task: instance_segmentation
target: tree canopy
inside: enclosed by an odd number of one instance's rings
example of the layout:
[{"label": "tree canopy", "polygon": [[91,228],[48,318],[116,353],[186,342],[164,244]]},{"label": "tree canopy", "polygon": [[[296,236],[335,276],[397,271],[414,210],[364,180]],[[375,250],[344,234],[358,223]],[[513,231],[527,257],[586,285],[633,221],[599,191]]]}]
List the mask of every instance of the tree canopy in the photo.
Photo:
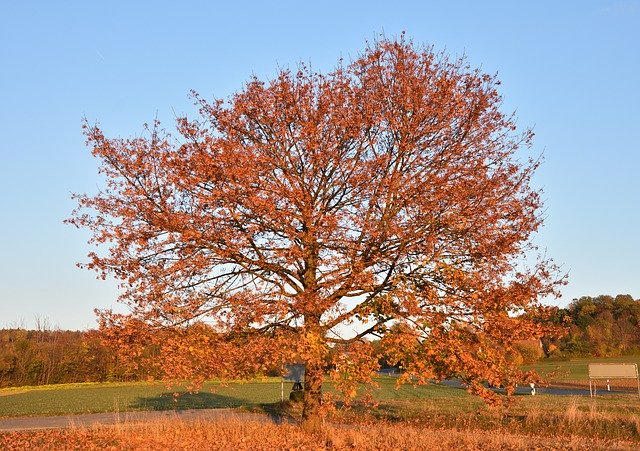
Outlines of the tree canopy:
[{"label": "tree canopy", "polygon": [[640,300],[634,300],[632,296],[620,294],[616,296],[602,295],[594,297],[584,296],[573,300],[566,308],[557,310],[553,316],[553,321],[559,324],[567,324],[569,328],[568,333],[560,339],[544,339],[548,355],[562,357],[581,356],[610,357],[640,353]]},{"label": "tree canopy", "polygon": [[[511,386],[517,371],[507,360],[512,341],[542,335],[544,326],[522,312],[542,314],[541,297],[552,295],[560,282],[552,262],[541,258],[527,268],[524,257],[536,252],[529,239],[542,223],[540,193],[529,186],[538,161],[518,158],[518,150],[530,146],[533,132],[517,129],[515,118],[502,112],[497,78],[402,38],[395,40],[383,38],[367,46],[360,56],[324,75],[301,65],[297,70],[281,69],[272,80],[251,79],[229,99],[208,101],[193,93],[200,112],[197,118],[178,118],[176,137],[165,132],[156,121],[142,138],[108,138],[99,127],[85,124],[85,132],[94,156],[100,160],[107,186],[95,195],[76,195],[79,205],[69,222],[93,231],[93,242],[106,245],[91,255],[87,267],[122,280],[121,300],[130,307],[130,315],[101,312],[103,329],[113,332],[114,343],[133,345],[142,338],[160,343],[163,368],[169,376],[255,375],[269,365],[298,360],[306,364],[303,420],[315,421],[319,412],[324,369],[328,365],[347,398],[355,393],[355,382],[368,380],[378,361],[366,336],[380,336],[387,352],[402,366],[406,378],[462,377],[476,393],[491,396],[479,383],[486,379]],[[336,344],[345,352],[328,352]]]}]

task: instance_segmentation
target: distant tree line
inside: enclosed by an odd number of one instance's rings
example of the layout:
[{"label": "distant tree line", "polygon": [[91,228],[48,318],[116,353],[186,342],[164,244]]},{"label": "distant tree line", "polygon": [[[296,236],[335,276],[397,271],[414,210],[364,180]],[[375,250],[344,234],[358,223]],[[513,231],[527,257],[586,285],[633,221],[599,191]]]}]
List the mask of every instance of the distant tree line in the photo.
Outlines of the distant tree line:
[{"label": "distant tree line", "polygon": [[0,387],[55,384],[62,383],[138,380],[148,376],[148,372],[127,362],[120,362],[117,354],[103,345],[99,332],[94,330],[84,331],[50,330],[43,329],[29,330],[18,328],[0,329]]},{"label": "distant tree line", "polygon": [[614,297],[605,295],[594,297],[582,297],[575,300],[565,308],[556,310],[553,320],[559,324],[565,324],[568,329],[567,334],[559,339],[543,339],[543,347],[547,357],[612,357],[626,355],[640,354],[640,300],[635,300],[629,295],[618,295]]},{"label": "distant tree line", "polygon": [[[122,358],[116,348],[104,346],[102,334],[97,330],[81,331],[52,330],[39,324],[35,330],[27,330],[23,328],[0,329],[0,387],[81,382],[134,381],[162,377],[162,368],[144,363],[154,360],[147,358],[160,351],[152,346],[143,345],[138,359]],[[580,297],[564,308],[555,310],[552,321],[567,328],[567,334],[561,338],[553,337],[544,338],[541,343],[531,340],[515,344],[519,354],[513,357],[522,363],[531,363],[539,358],[606,357],[640,354],[640,300],[635,300],[629,295],[608,296],[604,295],[596,297]],[[379,362],[382,367],[393,366],[378,343],[374,343],[374,350],[381,356]],[[278,372],[277,368],[268,373],[275,376]]]}]

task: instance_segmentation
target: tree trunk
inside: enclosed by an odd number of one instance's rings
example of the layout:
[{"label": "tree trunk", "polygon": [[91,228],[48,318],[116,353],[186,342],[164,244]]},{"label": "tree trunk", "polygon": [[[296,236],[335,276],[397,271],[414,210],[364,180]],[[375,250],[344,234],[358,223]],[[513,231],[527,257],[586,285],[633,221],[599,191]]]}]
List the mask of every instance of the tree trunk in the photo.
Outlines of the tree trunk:
[{"label": "tree trunk", "polygon": [[322,423],[320,415],[320,411],[322,394],[322,386],[324,375],[323,365],[321,359],[315,359],[312,361],[307,361],[305,367],[302,422],[302,429],[308,432],[318,432],[322,427]]},{"label": "tree trunk", "polygon": [[303,430],[310,432],[315,432],[320,430],[322,426],[320,411],[322,393],[324,352],[326,352],[326,345],[320,325],[320,320],[322,312],[317,294],[318,242],[313,226],[307,226],[313,223],[311,211],[305,224],[305,233],[303,238],[305,253],[304,260],[305,266],[302,281],[305,291],[304,296],[306,303],[306,311],[304,317],[304,335],[309,347],[305,365],[302,423]]}]

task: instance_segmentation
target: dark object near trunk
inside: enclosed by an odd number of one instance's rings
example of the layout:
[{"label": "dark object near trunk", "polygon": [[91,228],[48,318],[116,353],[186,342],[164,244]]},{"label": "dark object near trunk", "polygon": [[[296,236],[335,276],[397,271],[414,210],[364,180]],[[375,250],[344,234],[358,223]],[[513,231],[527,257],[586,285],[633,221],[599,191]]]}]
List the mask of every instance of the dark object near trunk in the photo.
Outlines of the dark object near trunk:
[{"label": "dark object near trunk", "polygon": [[296,403],[301,402],[303,401],[304,393],[303,387],[301,383],[299,382],[295,382],[292,388],[292,390],[289,396],[289,400]]}]

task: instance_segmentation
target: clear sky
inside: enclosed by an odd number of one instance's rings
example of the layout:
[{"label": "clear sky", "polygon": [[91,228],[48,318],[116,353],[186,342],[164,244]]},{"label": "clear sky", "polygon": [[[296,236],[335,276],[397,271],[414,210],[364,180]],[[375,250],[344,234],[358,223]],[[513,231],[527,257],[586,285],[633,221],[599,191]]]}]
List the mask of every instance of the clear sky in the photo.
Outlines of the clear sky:
[{"label": "clear sky", "polygon": [[188,95],[192,88],[207,98],[229,96],[253,74],[268,78],[280,67],[294,66],[300,61],[310,62],[315,70],[330,71],[341,56],[348,60],[381,31],[392,38],[403,31],[417,43],[429,43],[453,56],[466,54],[471,63],[489,73],[498,73],[506,112],[516,110],[520,124],[535,127],[535,151],[544,152],[545,160],[533,183],[544,190],[546,223],[535,241],[571,276],[558,304],[562,306],[579,296],[624,293],[640,299],[640,78],[640,1],[398,1],[176,1],[0,1],[0,327],[33,327],[37,316],[60,328],[82,329],[96,326],[93,308],[115,306],[115,283],[96,280],[94,273],[75,268],[75,263],[86,259],[88,234],[61,223],[74,207],[71,192],[95,192],[99,182],[94,161],[84,143],[80,128],[82,116],[100,123],[108,135],[125,137],[141,133],[143,123],[157,117],[168,126],[176,115],[196,112]]}]

